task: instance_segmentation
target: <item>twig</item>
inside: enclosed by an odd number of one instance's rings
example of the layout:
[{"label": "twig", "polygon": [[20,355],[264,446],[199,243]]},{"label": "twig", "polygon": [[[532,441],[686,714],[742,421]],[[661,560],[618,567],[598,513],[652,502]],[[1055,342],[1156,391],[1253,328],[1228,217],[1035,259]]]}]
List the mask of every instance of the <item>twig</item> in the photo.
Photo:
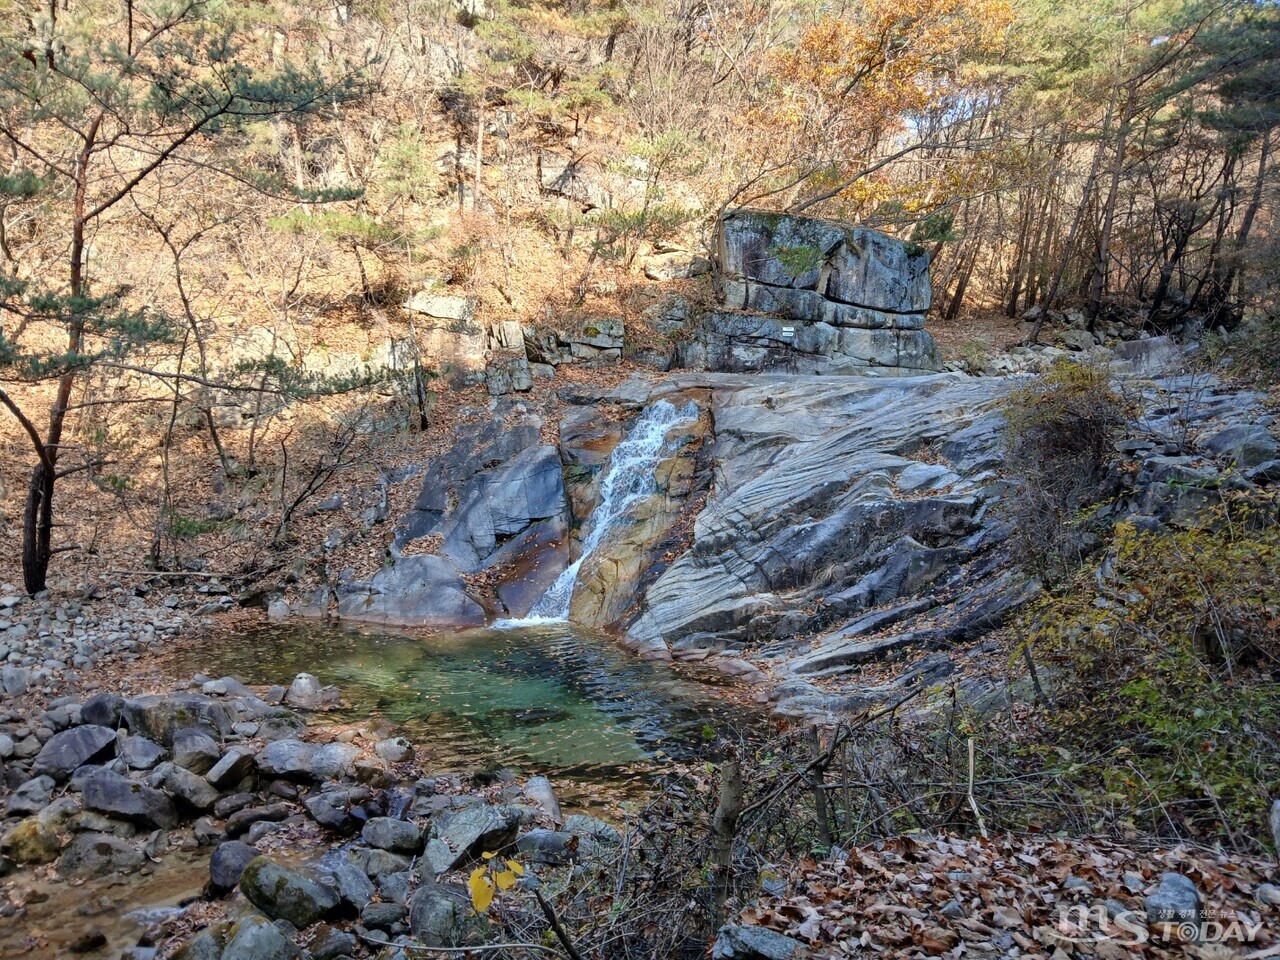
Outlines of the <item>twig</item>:
[{"label": "twig", "polygon": [[977,805],[973,790],[974,784],[975,760],[975,743],[973,737],[968,737],[968,781],[967,794],[969,805],[977,820],[981,835],[984,840],[989,838],[982,816]]},{"label": "twig", "polygon": [[540,891],[535,888],[532,891],[554,933],[571,960],[583,960],[561,923],[559,918],[551,904],[544,898]]},{"label": "twig", "polygon": [[524,949],[549,954],[556,957],[561,956],[557,951],[539,944],[522,942],[491,944],[463,947],[437,947],[412,944],[400,944],[376,938],[364,933],[357,932],[357,936],[365,942],[379,946],[395,947],[406,950],[454,955],[490,951]]}]

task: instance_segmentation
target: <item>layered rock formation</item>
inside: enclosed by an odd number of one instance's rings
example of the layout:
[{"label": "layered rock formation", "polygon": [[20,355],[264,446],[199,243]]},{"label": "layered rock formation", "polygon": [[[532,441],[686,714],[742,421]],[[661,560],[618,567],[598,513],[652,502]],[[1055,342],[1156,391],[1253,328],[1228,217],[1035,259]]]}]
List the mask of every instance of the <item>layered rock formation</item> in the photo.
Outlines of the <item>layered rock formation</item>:
[{"label": "layered rock formation", "polygon": [[902,375],[941,370],[941,359],[932,337],[923,328],[931,300],[928,257],[922,248],[861,227],[817,219],[742,209],[725,216],[718,225],[716,246],[717,290],[723,308],[705,315],[695,336],[678,347],[679,366],[720,371],[745,372],[778,369],[799,373],[884,373]]}]

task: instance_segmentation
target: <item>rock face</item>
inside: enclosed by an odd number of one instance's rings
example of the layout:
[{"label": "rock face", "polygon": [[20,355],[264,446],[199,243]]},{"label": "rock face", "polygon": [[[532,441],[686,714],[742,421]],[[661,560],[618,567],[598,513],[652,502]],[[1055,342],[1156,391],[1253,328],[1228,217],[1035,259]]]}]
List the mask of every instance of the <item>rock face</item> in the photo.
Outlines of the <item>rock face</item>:
[{"label": "rock face", "polygon": [[[660,650],[704,633],[758,642],[833,627],[864,610],[915,596],[981,555],[1000,536],[985,507],[996,491],[994,469],[1000,463],[998,398],[1002,389],[996,382],[937,376],[886,381],[819,378],[712,379],[716,471],[712,493],[693,525],[693,544],[648,588],[642,612],[626,632],[630,642],[643,650]],[[911,494],[902,493],[898,480],[906,475]],[[819,613],[810,612],[817,599],[825,601]]]},{"label": "rock face", "polygon": [[[338,586],[339,616],[349,619],[416,625],[473,625],[486,623],[488,608],[501,615],[523,616],[568,562],[566,544],[569,519],[561,462],[557,447],[541,442],[541,423],[503,400],[498,413],[473,432],[465,431],[451,449],[434,460],[412,510],[402,523],[392,548],[395,561],[366,582],[348,582]],[[470,592],[463,576],[499,568],[491,596]]]},{"label": "rock face", "polygon": [[941,358],[931,336],[922,328],[931,302],[928,256],[922,248],[861,227],[810,218],[741,209],[726,215],[717,226],[717,287],[724,310],[707,313],[696,336],[680,344],[677,354],[680,366],[718,371],[745,372],[780,369],[801,373],[893,373],[897,375],[941,371]]}]

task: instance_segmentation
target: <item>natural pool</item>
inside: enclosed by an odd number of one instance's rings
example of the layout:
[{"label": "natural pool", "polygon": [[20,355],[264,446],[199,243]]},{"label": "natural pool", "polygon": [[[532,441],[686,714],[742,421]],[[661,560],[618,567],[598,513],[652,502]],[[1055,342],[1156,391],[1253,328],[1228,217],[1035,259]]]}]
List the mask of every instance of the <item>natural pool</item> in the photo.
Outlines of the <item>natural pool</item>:
[{"label": "natural pool", "polygon": [[344,707],[322,718],[353,722],[383,717],[424,749],[440,770],[513,768],[523,773],[545,773],[559,783],[597,783],[650,775],[665,759],[698,755],[708,738],[760,724],[760,714],[731,700],[720,678],[637,658],[610,639],[561,624],[427,633],[403,630],[325,624],[259,626],[248,632],[217,637],[190,653],[184,667],[213,676],[231,674],[250,684],[288,684],[297,673],[306,671],[340,687]]}]

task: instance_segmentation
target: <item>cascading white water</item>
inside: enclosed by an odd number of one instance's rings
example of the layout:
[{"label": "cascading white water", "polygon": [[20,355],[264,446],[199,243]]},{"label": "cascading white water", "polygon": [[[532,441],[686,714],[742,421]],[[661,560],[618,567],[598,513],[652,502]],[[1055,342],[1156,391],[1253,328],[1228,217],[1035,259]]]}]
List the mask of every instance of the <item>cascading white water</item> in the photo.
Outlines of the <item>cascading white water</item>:
[{"label": "cascading white water", "polygon": [[629,432],[612,453],[608,470],[601,487],[601,500],[592,515],[590,530],[578,559],[565,569],[537,602],[526,619],[497,621],[493,626],[501,628],[567,621],[579,570],[633,503],[653,492],[655,485],[654,471],[660,460],[671,451],[666,436],[674,427],[694,421],[698,415],[697,405],[693,401],[679,408],[668,400],[660,400],[645,408]]}]

